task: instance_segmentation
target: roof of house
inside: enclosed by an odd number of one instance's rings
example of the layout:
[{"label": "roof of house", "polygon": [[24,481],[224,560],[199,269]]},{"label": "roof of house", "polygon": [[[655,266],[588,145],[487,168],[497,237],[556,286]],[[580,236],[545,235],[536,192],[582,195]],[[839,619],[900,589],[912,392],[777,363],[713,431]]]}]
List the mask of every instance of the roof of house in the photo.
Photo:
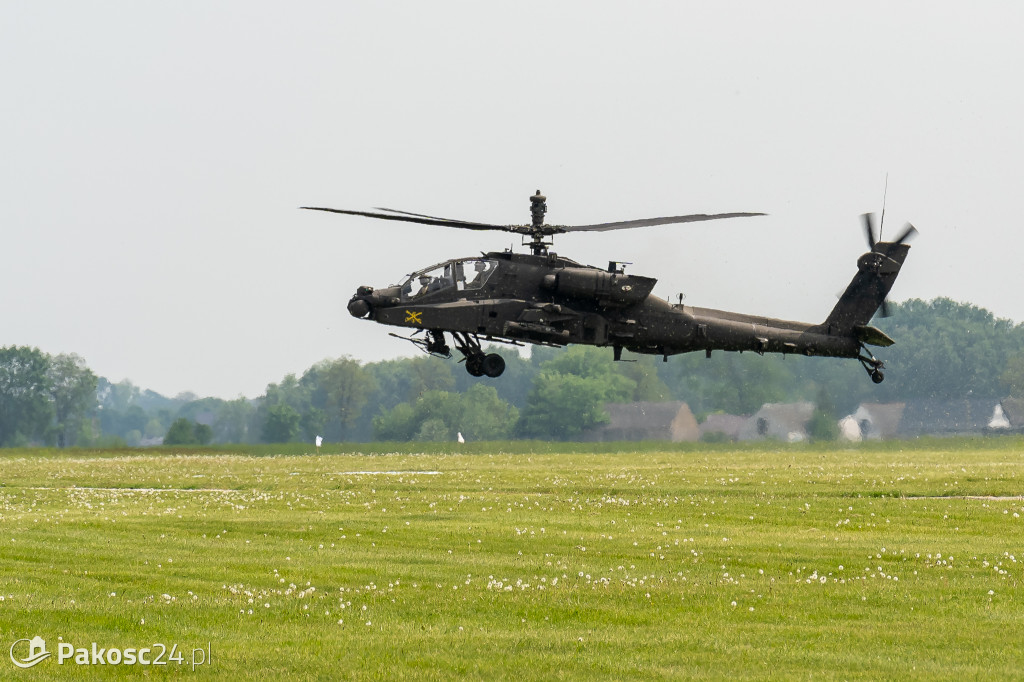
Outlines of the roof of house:
[{"label": "roof of house", "polygon": [[671,402],[653,402],[609,403],[604,406],[610,418],[608,423],[591,431],[588,435],[590,440],[669,440],[673,441],[696,440],[699,436],[696,420],[686,403],[678,401]]},{"label": "roof of house", "polygon": [[750,417],[747,416],[719,413],[708,415],[704,422],[699,425],[699,430],[702,437],[708,433],[721,433],[730,438],[737,438],[743,425]]},{"label": "roof of house", "polygon": [[1003,399],[1001,402],[1004,414],[1010,423],[1011,428],[1017,429],[1024,428],[1024,398],[1015,398],[1009,397]]}]

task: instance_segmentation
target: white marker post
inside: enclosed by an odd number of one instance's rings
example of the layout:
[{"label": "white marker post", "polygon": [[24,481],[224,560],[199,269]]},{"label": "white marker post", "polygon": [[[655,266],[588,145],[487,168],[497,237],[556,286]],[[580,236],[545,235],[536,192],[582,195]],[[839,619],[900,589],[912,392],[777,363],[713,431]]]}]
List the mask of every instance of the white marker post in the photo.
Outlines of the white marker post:
[{"label": "white marker post", "polygon": [[322,445],[323,440],[321,436],[317,435],[315,438],[315,443],[317,454],[319,454],[321,445]]}]

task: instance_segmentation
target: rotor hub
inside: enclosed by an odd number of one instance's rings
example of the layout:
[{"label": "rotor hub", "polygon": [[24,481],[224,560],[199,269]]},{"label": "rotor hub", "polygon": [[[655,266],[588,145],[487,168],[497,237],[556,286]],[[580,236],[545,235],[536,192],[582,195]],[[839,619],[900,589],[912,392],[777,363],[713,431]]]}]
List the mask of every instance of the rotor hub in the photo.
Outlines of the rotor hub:
[{"label": "rotor hub", "polygon": [[532,221],[531,226],[528,232],[531,236],[531,240],[528,245],[534,255],[543,255],[547,253],[551,242],[544,240],[545,231],[544,218],[547,211],[546,198],[538,189],[534,195],[530,196],[530,206]]}]

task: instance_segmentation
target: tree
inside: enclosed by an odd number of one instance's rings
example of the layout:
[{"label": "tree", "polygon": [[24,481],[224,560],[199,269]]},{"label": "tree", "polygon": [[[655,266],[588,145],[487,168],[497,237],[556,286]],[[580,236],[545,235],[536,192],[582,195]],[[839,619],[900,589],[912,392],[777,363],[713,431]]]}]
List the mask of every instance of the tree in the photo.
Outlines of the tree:
[{"label": "tree", "polygon": [[561,440],[569,440],[585,431],[608,421],[609,417],[602,407],[609,400],[610,392],[606,383],[601,378],[580,376],[553,371],[545,371],[537,376],[516,429],[518,435],[529,438],[551,438]]},{"label": "tree", "polygon": [[822,387],[819,391],[815,407],[807,428],[810,439],[817,441],[832,441],[837,439],[839,435],[839,430],[834,402],[826,389]]},{"label": "tree", "polygon": [[461,397],[462,407],[458,415],[458,419],[453,426],[457,433],[462,433],[465,438],[473,441],[490,440],[502,440],[510,437],[518,420],[519,410],[500,397],[496,387],[477,383],[473,386]]},{"label": "tree", "polygon": [[[355,439],[376,439],[378,417],[386,414],[402,403],[414,404],[426,391],[453,391],[456,383],[449,362],[433,357],[418,357],[390,360],[367,364],[364,369],[371,377],[373,390],[369,392],[360,416],[348,429],[345,436]],[[411,434],[398,440],[409,440],[415,434]]]},{"label": "tree", "polygon": [[212,427],[208,425],[196,422],[193,428],[194,437],[197,444],[202,445],[207,445],[212,441],[213,435]]},{"label": "tree", "polygon": [[1024,352],[1020,352],[1009,358],[1006,362],[1005,368],[1000,376],[1000,382],[1005,391],[1010,395],[1014,397],[1024,397]]},{"label": "tree", "polygon": [[195,434],[194,427],[195,423],[184,417],[180,417],[173,422],[165,435],[163,443],[166,445],[192,445],[198,443]]},{"label": "tree", "polygon": [[670,358],[668,363],[658,363],[659,373],[674,399],[686,401],[695,414],[705,414],[717,411],[739,414],[751,414],[767,402],[778,402],[804,397],[805,392],[799,382],[794,379],[794,372],[805,359],[795,362],[780,356],[761,356],[751,353],[720,352],[707,359],[703,354],[692,353]]},{"label": "tree", "polygon": [[97,385],[97,377],[86,365],[82,358],[73,354],[61,354],[51,358],[48,370],[48,384],[53,407],[55,421],[53,429],[58,447],[63,447],[75,444],[87,421],[93,414],[97,405],[96,391]]},{"label": "tree", "polygon": [[283,402],[270,407],[267,411],[267,417],[261,432],[261,439],[267,443],[285,443],[295,440],[299,431],[301,416],[293,407]]},{"label": "tree", "polygon": [[517,434],[524,437],[568,440],[608,420],[608,416],[603,407],[606,402],[621,402],[631,400],[637,388],[637,383],[615,371],[613,358],[604,349],[582,346],[575,346],[543,362],[516,427]]},{"label": "tree", "polygon": [[289,442],[295,439],[299,434],[303,416],[309,412],[311,405],[309,385],[303,385],[294,374],[287,374],[280,384],[269,384],[265,394],[256,411],[256,421],[261,441],[272,443]]},{"label": "tree", "polygon": [[637,357],[636,361],[619,363],[616,368],[619,373],[633,381],[637,385],[630,399],[635,401],[658,402],[671,400],[671,391],[658,374],[656,362],[660,362],[652,356],[645,355]]},{"label": "tree", "polygon": [[49,357],[36,348],[11,346],[0,348],[0,446],[16,445],[29,440],[44,438],[53,418],[53,408],[50,399]]},{"label": "tree", "polygon": [[302,383],[310,387],[312,407],[319,412],[311,416],[320,419],[321,426],[311,426],[312,436],[329,429],[328,436],[335,440],[344,440],[356,425],[376,385],[374,377],[357,361],[349,357],[343,357],[336,360],[326,360],[313,367],[303,376]]},{"label": "tree", "polygon": [[141,391],[127,379],[115,384],[104,378],[98,378],[97,397],[100,406],[103,410],[118,411],[125,411],[130,405],[138,404],[141,396]]},{"label": "tree", "polygon": [[415,437],[416,441],[445,441],[452,440],[452,434],[449,427],[442,419],[436,418],[431,418],[423,422]]},{"label": "tree", "polygon": [[[450,440],[455,438],[455,425],[463,408],[460,394],[432,390],[425,392],[413,401],[396,405],[393,409],[379,415],[374,420],[374,433],[377,438],[385,440]],[[427,421],[431,424],[424,430]]]},{"label": "tree", "polygon": [[385,361],[368,365],[367,368],[373,377],[379,393],[379,407],[383,410],[388,410],[401,402],[412,402],[428,390],[452,391],[455,387],[455,380],[448,362],[434,357],[417,357]]},{"label": "tree", "polygon": [[223,402],[218,411],[213,426],[214,438],[221,443],[243,443],[250,441],[249,430],[249,424],[254,413],[255,409],[250,401],[242,396],[237,399]]},{"label": "tree", "polygon": [[373,434],[375,439],[387,441],[403,441],[412,440],[420,425],[416,409],[411,403],[400,403],[391,409],[373,418]]},{"label": "tree", "polygon": [[[176,416],[188,416],[194,419],[201,408],[196,403],[183,400],[193,394],[180,394],[178,399],[166,397],[151,390],[142,390],[125,380],[115,384],[100,376],[97,382],[96,396],[98,401],[99,426],[102,433],[107,436],[117,436],[132,444],[138,444],[141,438],[158,438],[165,435]],[[205,399],[211,403],[221,402],[217,399]]]},{"label": "tree", "polygon": [[971,395],[975,397],[998,397],[1005,385],[1000,381],[1010,365],[1010,361],[1024,346],[1024,325],[1016,325],[1009,320],[996,318],[988,311],[973,305],[953,301],[947,298],[938,298],[931,301],[912,299],[893,306],[893,316],[885,321],[885,332],[897,340],[897,344],[885,350],[887,381],[878,387],[878,393],[886,399],[930,398],[955,399]]},{"label": "tree", "polygon": [[[131,431],[144,432],[152,419],[140,405],[131,405],[125,411],[120,413],[108,410],[101,410],[101,428],[105,433],[123,435]],[[156,433],[150,435],[158,435],[166,431],[166,427],[157,420],[159,427]]]},{"label": "tree", "polygon": [[500,398],[494,387],[477,384],[471,387],[465,394],[443,391],[427,391],[413,402],[400,403],[390,410],[374,418],[373,423],[375,437],[382,440],[406,441],[411,440],[425,440],[434,441],[455,440],[457,434],[462,433],[467,440],[497,440],[509,437],[518,417],[518,410]]}]

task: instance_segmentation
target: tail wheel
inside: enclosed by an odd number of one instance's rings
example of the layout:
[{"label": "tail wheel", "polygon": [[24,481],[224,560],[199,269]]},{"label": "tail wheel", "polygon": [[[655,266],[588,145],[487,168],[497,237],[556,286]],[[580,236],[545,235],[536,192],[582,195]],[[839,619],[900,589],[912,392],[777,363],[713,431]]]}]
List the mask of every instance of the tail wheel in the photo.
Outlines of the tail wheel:
[{"label": "tail wheel", "polygon": [[495,378],[501,375],[505,369],[505,361],[501,356],[495,353],[490,353],[483,357],[481,365],[483,372],[487,377]]},{"label": "tail wheel", "polygon": [[863,367],[875,384],[881,384],[884,380],[884,375],[882,371],[884,363],[873,356],[862,342],[860,345],[862,351],[857,358],[861,363]]}]

